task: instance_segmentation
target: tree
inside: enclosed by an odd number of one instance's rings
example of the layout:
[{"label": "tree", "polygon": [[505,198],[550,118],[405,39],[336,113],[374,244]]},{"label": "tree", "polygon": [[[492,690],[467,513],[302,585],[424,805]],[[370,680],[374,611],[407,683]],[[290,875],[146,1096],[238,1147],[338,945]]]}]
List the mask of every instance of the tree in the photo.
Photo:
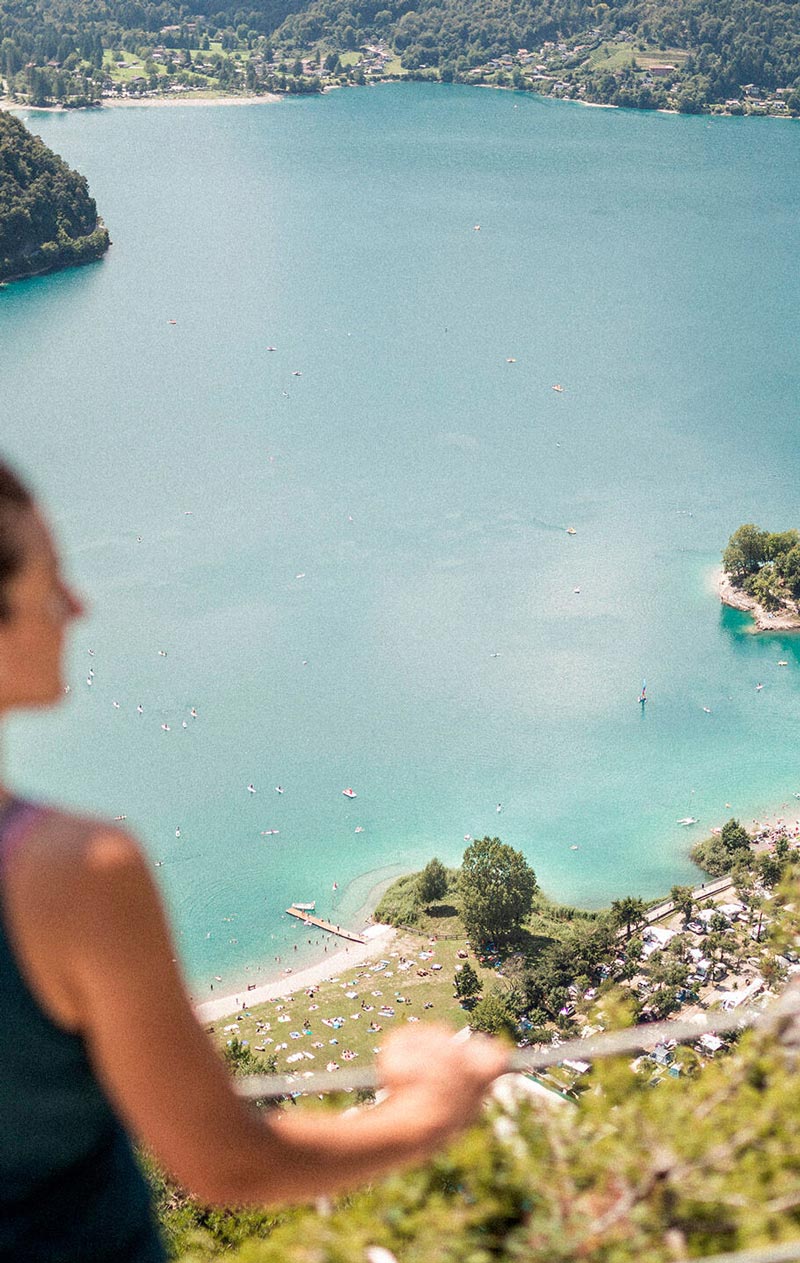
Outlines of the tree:
[{"label": "tree", "polygon": [[238,1036],[234,1036],[224,1051],[224,1057],[229,1069],[234,1076],[242,1076],[258,1074],[274,1073],[277,1067],[277,1061],[274,1053],[265,1059],[257,1056],[251,1051],[248,1043],[240,1040]]},{"label": "tree", "polygon": [[459,999],[470,999],[481,992],[481,984],[477,974],[471,964],[467,961],[455,974],[454,979],[455,992]]},{"label": "tree", "polygon": [[732,534],[723,554],[723,568],[735,581],[742,582],[748,575],[755,574],[766,559],[766,544],[769,534],[750,522],[741,526]]},{"label": "tree", "polygon": [[469,1024],[472,1031],[492,1035],[504,1034],[516,1041],[518,1037],[518,1029],[512,1012],[502,992],[496,987],[492,987],[478,1002],[472,1012]]},{"label": "tree", "polygon": [[611,918],[620,929],[623,925],[626,929],[626,938],[630,938],[634,926],[642,922],[646,911],[644,902],[639,898],[627,896],[620,900],[613,901],[611,907]]},{"label": "tree", "polygon": [[423,904],[427,905],[443,898],[447,892],[448,884],[447,870],[445,866],[435,857],[428,864],[419,876],[419,895]]},{"label": "tree", "polygon": [[477,943],[495,942],[504,943],[514,939],[531,911],[534,896],[538,888],[535,874],[521,853],[495,838],[486,837],[473,842],[464,853],[459,881],[462,904],[462,920],[470,939]]},{"label": "tree", "polygon": [[676,885],[671,888],[670,897],[675,907],[679,910],[683,917],[685,926],[691,919],[694,908],[694,902],[692,889],[690,886]]},{"label": "tree", "polygon": [[667,986],[648,997],[647,1007],[650,1017],[654,1020],[662,1020],[681,1007],[677,989],[673,986]]},{"label": "tree", "polygon": [[722,826],[721,835],[721,842],[728,853],[733,857],[750,850],[750,837],[745,828],[734,818],[732,818]]},{"label": "tree", "polygon": [[771,888],[778,884],[782,876],[783,866],[780,860],[775,856],[767,854],[763,854],[758,859],[757,866],[758,878],[764,886]]}]

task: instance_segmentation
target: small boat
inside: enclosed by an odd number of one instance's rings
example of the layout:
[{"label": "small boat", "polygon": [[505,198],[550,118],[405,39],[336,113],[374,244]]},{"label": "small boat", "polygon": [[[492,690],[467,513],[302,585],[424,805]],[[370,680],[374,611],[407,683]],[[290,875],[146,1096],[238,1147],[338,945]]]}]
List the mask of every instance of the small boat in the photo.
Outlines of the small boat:
[{"label": "small boat", "polygon": [[355,799],[357,795],[353,789],[348,787],[343,790],[342,793],[344,796],[350,799]]},{"label": "small boat", "polygon": [[575,528],[571,526],[565,529],[567,534],[573,536],[577,534],[577,532]]},{"label": "small boat", "polygon": [[553,390],[559,393],[563,393],[564,387],[560,384],[554,384],[552,387]]},{"label": "small boat", "polygon": [[788,661],[786,660],[779,660],[777,664],[779,667],[783,667],[788,666]]},{"label": "small boat", "polygon": [[363,826],[357,826],[355,829],[355,833],[358,834],[362,833],[364,830]]},{"label": "small boat", "polygon": [[315,901],[303,903],[299,902],[295,902],[290,906],[299,911],[311,912],[315,911]]},{"label": "small boat", "polygon": [[763,683],[758,683],[755,687],[757,692],[758,691],[762,691],[764,687]]},{"label": "small boat", "polygon": [[698,819],[690,816],[677,820],[677,824],[684,826],[690,826],[698,823]]},{"label": "small boat", "polygon": [[646,690],[646,681],[643,681],[641,692],[639,696],[638,701],[643,707],[647,701]]},{"label": "small boat", "polygon": [[507,357],[505,362],[511,364],[516,363],[516,359],[513,357]]},{"label": "small boat", "polygon": [[580,594],[581,590],[580,587],[575,587],[573,590],[573,594]]}]

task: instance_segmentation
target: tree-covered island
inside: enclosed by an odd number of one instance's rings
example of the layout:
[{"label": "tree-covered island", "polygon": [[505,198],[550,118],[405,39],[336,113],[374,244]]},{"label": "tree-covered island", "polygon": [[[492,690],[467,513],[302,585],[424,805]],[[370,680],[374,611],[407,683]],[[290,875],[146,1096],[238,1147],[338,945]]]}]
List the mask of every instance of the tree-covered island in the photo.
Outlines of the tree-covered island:
[{"label": "tree-covered island", "polygon": [[98,217],[96,203],[90,195],[86,178],[74,171],[16,118],[0,110],[0,283],[92,261],[101,257],[110,245],[108,232]]},{"label": "tree-covered island", "polygon": [[724,604],[751,614],[754,620],[754,630],[777,630],[800,629],[800,532],[795,529],[774,533],[763,530],[750,522],[741,526],[733,533],[723,553],[723,570],[719,584],[720,598]]},{"label": "tree-covered island", "polygon": [[257,0],[245,7],[227,0],[199,7],[176,0],[107,0],[101,5],[82,0],[40,0],[36,5],[0,0],[0,93],[30,104],[75,107],[117,98],[179,97],[183,93],[256,95],[320,91],[326,87],[407,78],[506,87],[574,100],[635,108],[787,117],[800,115],[800,33],[796,0],[618,0],[596,4],[589,0],[389,0],[369,5],[357,0]]}]

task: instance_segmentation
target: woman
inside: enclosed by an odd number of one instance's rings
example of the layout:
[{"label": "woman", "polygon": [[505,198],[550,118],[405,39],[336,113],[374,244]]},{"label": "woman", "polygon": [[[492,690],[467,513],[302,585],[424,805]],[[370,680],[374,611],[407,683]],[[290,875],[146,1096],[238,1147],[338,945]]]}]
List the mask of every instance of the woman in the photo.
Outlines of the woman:
[{"label": "woman", "polygon": [[[388,1170],[423,1159],[474,1118],[488,1084],[507,1067],[506,1053],[488,1040],[454,1045],[446,1030],[426,1026],[388,1038],[379,1067],[389,1096],[375,1108],[343,1116],[258,1114],[234,1095],[223,1064],[198,1025],[181,980],[162,906],[140,847],[128,833],[106,822],[22,801],[0,783],[0,1261],[34,1263],[152,1263],[165,1259],[152,1218],[147,1188],[132,1155],[130,1137],[145,1144],[174,1178],[207,1204],[273,1204],[333,1193]],[[0,713],[54,705],[63,695],[62,661],[66,628],[83,610],[64,578],[48,527],[28,489],[0,462]]]}]

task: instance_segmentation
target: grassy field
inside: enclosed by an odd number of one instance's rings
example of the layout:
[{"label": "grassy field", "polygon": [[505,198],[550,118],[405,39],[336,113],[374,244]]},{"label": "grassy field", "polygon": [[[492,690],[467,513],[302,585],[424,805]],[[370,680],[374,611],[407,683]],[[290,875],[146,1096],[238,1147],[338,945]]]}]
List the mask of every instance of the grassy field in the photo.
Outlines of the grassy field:
[{"label": "grassy field", "polygon": [[[384,959],[352,968],[314,990],[252,1007],[208,1026],[221,1049],[238,1036],[256,1055],[275,1056],[279,1073],[324,1070],[330,1061],[342,1065],[357,1058],[366,1063],[372,1063],[386,1033],[404,1023],[437,1020],[459,1030],[467,1024],[468,1015],[454,995],[455,968],[468,958],[485,990],[494,984],[504,990],[508,982],[493,968],[483,966],[470,947],[454,901],[449,897],[419,914],[419,924],[412,930],[401,929]],[[523,934],[521,946],[530,957],[564,934],[571,925],[563,910],[540,896]],[[394,1014],[380,1014],[385,1005]],[[394,884],[402,890],[405,878]]]},{"label": "grassy field", "polygon": [[644,70],[655,64],[670,64],[679,68],[689,55],[686,51],[674,49],[660,49],[652,47],[643,52],[636,45],[605,42],[591,52],[588,59],[589,66],[594,70],[618,71],[635,63],[639,69]]},{"label": "grassy field", "polygon": [[[313,995],[302,993],[248,1009],[236,1018],[218,1020],[213,1027],[215,1039],[222,1049],[234,1036],[249,1043],[252,1052],[276,1056],[278,1071],[324,1070],[330,1061],[341,1066],[357,1058],[372,1063],[386,1033],[403,1023],[434,1019],[460,1030],[468,1018],[452,991],[459,949],[466,952],[484,986],[500,980],[492,969],[484,969],[465,945],[464,939],[437,940],[427,933],[401,932],[384,958],[343,973],[318,988]],[[383,1005],[394,1010],[393,1016],[381,1015]],[[291,1062],[287,1059],[299,1053],[310,1054]],[[336,1021],[337,1028],[326,1024]]]}]

